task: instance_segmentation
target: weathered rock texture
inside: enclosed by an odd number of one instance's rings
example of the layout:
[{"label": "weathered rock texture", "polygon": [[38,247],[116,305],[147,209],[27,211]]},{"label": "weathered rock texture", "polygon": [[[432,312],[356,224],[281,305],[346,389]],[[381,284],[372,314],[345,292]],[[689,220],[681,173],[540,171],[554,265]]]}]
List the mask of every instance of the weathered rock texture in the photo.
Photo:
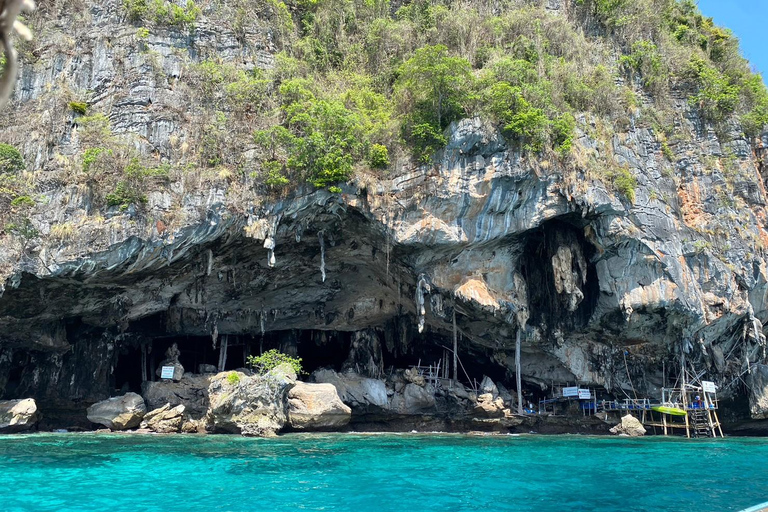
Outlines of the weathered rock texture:
[{"label": "weathered rock texture", "polygon": [[[765,359],[764,323],[768,321],[766,196],[758,158],[737,125],[720,135],[705,127],[682,95],[676,99],[674,159],[668,158],[652,128],[633,119],[602,148],[588,132],[576,137],[573,161],[545,160],[518,152],[495,129],[479,119],[465,119],[449,127],[447,147],[436,155],[434,166],[399,166],[392,174],[375,180],[361,175],[338,194],[298,186],[280,198],[254,187],[248,176],[256,164],[247,148],[241,149],[242,178],[225,178],[197,173],[171,175],[170,183],[147,190],[147,204],[123,209],[100,206],[89,183],[60,185],[78,168],[84,145],[61,90],[90,91],[91,109],[107,113],[113,133],[160,162],[188,158],[187,149],[198,145],[210,120],[187,102],[194,89],[182,71],[209,56],[249,68],[273,66],[276,36],[268,21],[254,16],[240,34],[206,10],[192,31],[160,27],[141,43],[125,20],[121,1],[83,2],[82,17],[73,17],[58,1],[39,10],[47,25],[35,42],[35,64],[25,63],[1,138],[18,146],[38,178],[38,204],[28,212],[37,235],[24,241],[4,232],[0,252],[0,394],[34,397],[42,408],[81,408],[111,395],[115,388],[140,386],[140,353],[149,354],[149,380],[157,367],[151,360],[174,340],[186,368],[216,363],[223,338],[254,353],[261,344],[290,348],[314,368],[328,365],[378,379],[388,368],[436,362],[451,343],[455,315],[460,356],[473,375],[458,374],[462,380],[478,379],[489,369],[510,376],[517,330],[522,333],[522,375],[525,386],[546,388],[553,382],[574,382],[658,396],[663,368],[678,368],[682,353],[727,395],[740,392],[738,375]],[[255,404],[240,391],[260,384],[246,375],[238,387],[219,379],[209,382],[213,427],[230,431],[275,430],[284,422],[283,414]],[[633,204],[610,189],[584,156],[608,150],[638,181]],[[381,385],[339,375],[334,382],[344,402],[384,408]],[[389,408],[403,413],[434,409],[434,394],[411,381],[386,400]],[[150,407],[176,401],[158,397]]]},{"label": "weathered rock texture", "polygon": [[621,423],[610,429],[610,432],[617,435],[624,435],[632,437],[637,437],[645,435],[646,431],[642,424],[638,419],[631,415],[627,414],[621,418]]},{"label": "weathered rock texture", "polygon": [[140,427],[148,429],[158,433],[173,433],[181,431],[184,418],[185,409],[184,405],[178,405],[172,408],[169,403],[162,407],[151,411],[146,414],[141,422]]},{"label": "weathered rock texture", "polygon": [[142,397],[135,393],[128,393],[122,396],[115,397],[93,404],[87,411],[87,417],[89,421],[102,425],[114,430],[124,430],[136,427],[140,424],[147,411],[145,403]]},{"label": "weathered rock texture", "polygon": [[297,430],[333,430],[345,426],[351,420],[351,409],[341,401],[335,387],[331,384],[297,382],[287,393],[287,412],[288,422],[291,428]]},{"label": "weathered rock texture", "polygon": [[0,432],[13,433],[32,429],[38,421],[39,417],[36,404],[33,399],[29,399],[10,400],[0,401]]},{"label": "weathered rock texture", "polygon": [[[252,436],[266,436],[273,435],[282,430],[286,422],[284,399],[285,392],[296,382],[296,375],[290,368],[283,366],[275,369],[263,376],[255,375],[251,376],[241,372],[222,372],[211,378],[209,389],[210,406],[205,419],[213,432],[234,433]],[[236,374],[237,378],[229,377]]]}]

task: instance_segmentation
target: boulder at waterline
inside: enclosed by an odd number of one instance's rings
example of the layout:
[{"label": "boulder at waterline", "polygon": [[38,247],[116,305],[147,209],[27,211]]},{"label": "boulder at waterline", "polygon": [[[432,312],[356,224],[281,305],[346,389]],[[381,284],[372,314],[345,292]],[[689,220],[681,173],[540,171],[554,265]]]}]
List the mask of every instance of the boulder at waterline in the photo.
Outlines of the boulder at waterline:
[{"label": "boulder at waterline", "polygon": [[190,374],[185,373],[179,382],[165,381],[145,382],[142,386],[142,394],[149,409],[157,409],[167,403],[172,406],[184,405],[185,413],[195,418],[201,418],[206,414],[209,404],[208,392],[211,376]]},{"label": "boulder at waterline", "polygon": [[287,393],[287,407],[288,421],[291,428],[298,430],[326,430],[339,428],[349,423],[351,416],[351,409],[342,402],[336,389],[331,383],[311,383],[297,382]]},{"label": "boulder at waterline", "polygon": [[36,402],[32,398],[0,401],[0,432],[19,432],[31,429],[35,425],[39,418]]},{"label": "boulder at waterline", "polygon": [[611,433],[619,435],[626,435],[632,437],[637,437],[645,435],[646,431],[642,424],[638,419],[631,415],[627,414],[621,418],[621,423],[610,429]]},{"label": "boulder at waterline", "polygon": [[474,413],[481,417],[486,417],[490,418],[501,417],[505,415],[505,408],[503,400],[500,396],[495,398],[492,393],[485,393],[478,396],[476,405],[474,408]]},{"label": "boulder at waterline", "polygon": [[330,383],[335,387],[342,402],[356,409],[366,409],[370,407],[385,409],[388,407],[388,400],[386,384],[382,380],[365,377],[351,372],[339,373],[329,369],[319,369],[312,374],[312,380],[318,383]]},{"label": "boulder at waterline", "polygon": [[113,430],[123,430],[137,427],[141,422],[147,411],[144,400],[140,395],[131,392],[122,396],[110,398],[96,403],[87,409],[87,418],[93,423],[103,425]]},{"label": "boulder at waterline", "polygon": [[147,428],[158,433],[172,433],[180,431],[183,423],[183,417],[185,409],[185,405],[178,405],[174,407],[167,403],[163,407],[155,409],[147,413],[141,423],[141,428]]},{"label": "boulder at waterline", "polygon": [[284,407],[285,391],[295,383],[297,374],[287,365],[281,365],[264,375],[248,375],[242,372],[223,372],[211,377],[208,391],[210,403],[206,418],[209,428],[215,432],[234,433],[256,436],[268,436],[273,435],[283,428],[286,422]]}]

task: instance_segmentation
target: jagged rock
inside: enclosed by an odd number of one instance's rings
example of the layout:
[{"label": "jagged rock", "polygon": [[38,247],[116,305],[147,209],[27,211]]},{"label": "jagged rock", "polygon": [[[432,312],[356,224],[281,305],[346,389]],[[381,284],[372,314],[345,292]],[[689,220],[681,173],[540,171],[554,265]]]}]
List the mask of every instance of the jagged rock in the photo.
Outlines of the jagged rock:
[{"label": "jagged rock", "polygon": [[631,415],[627,414],[621,418],[621,423],[610,429],[610,432],[617,435],[624,435],[634,437],[645,436],[646,431],[642,424],[638,419]]},{"label": "jagged rock", "polygon": [[342,402],[352,407],[365,409],[372,407],[386,409],[388,405],[387,389],[384,381],[360,376],[354,373],[340,373],[327,369],[319,369],[312,374],[311,379],[319,383],[329,383],[334,385]]},{"label": "jagged rock", "polygon": [[347,359],[342,366],[342,372],[353,372],[361,375],[365,377],[378,378],[383,374],[383,362],[382,347],[378,335],[374,329],[365,329],[360,331],[355,331],[352,338],[349,354]]},{"label": "jagged rock", "polygon": [[87,409],[87,417],[91,422],[103,425],[113,430],[123,430],[133,428],[139,425],[147,411],[145,403],[142,397],[135,393],[128,393],[124,395],[111,398],[95,403]]},{"label": "jagged rock", "polygon": [[407,382],[412,383],[418,386],[424,387],[426,383],[425,378],[420,374],[416,368],[409,368],[404,371],[403,376]]},{"label": "jagged rock", "polygon": [[287,406],[288,422],[293,429],[300,430],[323,430],[336,429],[349,423],[351,416],[351,409],[342,402],[334,385],[327,383],[308,383],[298,382],[287,392]]},{"label": "jagged rock", "polygon": [[182,423],[181,432],[186,433],[206,433],[205,420],[196,420],[188,419]]},{"label": "jagged rock", "polygon": [[[765,245],[765,156],[753,151],[735,119],[725,137],[708,128],[685,97],[669,100],[680,142],[660,147],[657,131],[634,119],[618,132],[589,129],[591,115],[579,116],[572,154],[585,165],[563,165],[560,159],[527,158],[492,122],[478,118],[456,120],[446,130],[447,143],[428,167],[399,158],[387,174],[356,173],[340,194],[293,185],[278,197],[208,173],[192,188],[185,179],[147,180],[143,206],[100,208],[105,192],[71,181],[72,169],[90,142],[67,108],[48,109],[53,77],[88,93],[92,113],[109,113],[107,130],[143,158],[151,155],[179,169],[199,158],[199,134],[211,121],[202,110],[186,108],[200,99],[191,69],[210,55],[246,70],[270,68],[282,43],[269,19],[245,30],[228,30],[227,9],[203,9],[195,37],[180,37],[177,30],[156,31],[139,46],[110,40],[109,36],[134,30],[117,3],[57,2],[50,16],[40,17],[34,62],[24,63],[12,114],[1,118],[3,141],[21,149],[30,174],[61,186],[33,185],[45,198],[23,212],[38,235],[24,243],[7,230],[0,234],[0,353],[0,389],[14,372],[12,394],[74,406],[108,398],[114,368],[139,356],[117,357],[145,338],[177,337],[182,345],[216,333],[280,335],[295,330],[353,332],[376,328],[388,355],[417,354],[414,333],[418,322],[439,342],[446,342],[448,300],[461,309],[462,358],[492,352],[507,369],[513,369],[515,309],[534,312],[526,328],[522,376],[528,384],[577,381],[621,389],[625,368],[615,348],[640,346],[629,362],[639,392],[649,395],[662,384],[660,360],[671,362],[684,340],[695,340],[690,360],[705,361],[725,384],[741,374],[741,362],[758,363],[761,356],[756,337],[730,344],[751,317],[768,322],[768,261],[759,246]],[[606,158],[629,175],[636,201],[629,201],[590,166]],[[379,370],[378,353],[362,347],[350,359],[364,371]],[[226,148],[250,147],[250,126],[234,125]],[[78,58],[62,59],[61,34],[77,32]],[[319,277],[319,242],[300,237],[306,228],[322,232],[325,281]],[[559,20],[582,29],[581,10],[562,7]],[[431,286],[430,296],[416,301],[409,291],[424,276]],[[252,148],[235,158],[248,169],[255,162]],[[147,54],[163,70],[147,74]],[[554,9],[569,2],[549,0],[541,4]],[[73,232],[64,238],[55,235],[62,226]],[[391,385],[402,397],[406,382]],[[723,201],[724,183],[734,193]],[[268,260],[274,271],[260,272]]]},{"label": "jagged rock", "polygon": [[146,428],[158,433],[173,433],[181,430],[185,408],[184,405],[179,405],[172,408],[170,404],[165,404],[163,407],[149,411],[144,417],[140,425],[142,429]]},{"label": "jagged rock", "polygon": [[763,419],[768,419],[768,365],[755,365],[751,367],[751,373],[748,375],[747,382],[749,390],[749,401],[751,418],[756,420]]},{"label": "jagged rock", "polygon": [[433,412],[436,404],[434,395],[430,387],[424,387],[414,383],[409,383],[404,388],[402,394],[398,393],[392,398],[392,408],[401,414],[421,414],[427,412]]},{"label": "jagged rock", "polygon": [[142,386],[142,394],[149,409],[157,409],[168,403],[172,406],[183,405],[187,414],[195,418],[199,418],[205,415],[209,407],[208,390],[211,376],[185,374],[179,382],[165,381],[145,382]]},{"label": "jagged rock", "polygon": [[517,402],[517,393],[509,390],[504,386],[500,383],[496,383],[498,391],[498,396],[501,397],[504,402],[507,406],[516,406]]},{"label": "jagged rock", "polygon": [[474,409],[475,414],[481,417],[495,418],[504,416],[504,411],[505,407],[503,399],[499,397],[494,398],[493,393],[486,393],[478,395],[476,405]]},{"label": "jagged rock", "polygon": [[[236,433],[252,436],[272,436],[282,429],[286,422],[284,406],[284,393],[296,382],[296,373],[287,365],[281,365],[265,375],[247,375],[242,372],[223,372],[211,377],[208,391],[210,404],[206,417],[207,422],[215,432]],[[236,380],[231,377],[233,374],[238,376]]]},{"label": "jagged rock", "polygon": [[19,432],[31,429],[35,425],[39,418],[37,407],[35,400],[30,398],[22,399],[0,401],[0,432]]},{"label": "jagged rock", "polygon": [[490,393],[495,399],[499,394],[499,390],[495,383],[487,376],[483,376],[480,386],[480,393],[483,394]]},{"label": "jagged rock", "polygon": [[211,364],[199,364],[198,367],[198,373],[203,374],[213,374],[217,373],[218,370],[216,366]]},{"label": "jagged rock", "polygon": [[475,393],[458,382],[454,382],[449,388],[448,392],[452,395],[461,400],[468,400],[473,402],[477,400],[477,397]]}]

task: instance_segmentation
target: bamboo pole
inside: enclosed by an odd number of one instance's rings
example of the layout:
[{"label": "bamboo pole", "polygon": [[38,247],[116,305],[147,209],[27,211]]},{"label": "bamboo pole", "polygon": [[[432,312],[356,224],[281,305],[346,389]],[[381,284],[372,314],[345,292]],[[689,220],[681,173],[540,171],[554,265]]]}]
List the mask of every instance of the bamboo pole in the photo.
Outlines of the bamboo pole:
[{"label": "bamboo pole", "polygon": [[225,366],[227,357],[228,337],[227,335],[223,335],[221,341],[218,367],[218,371],[220,372],[224,371]]},{"label": "bamboo pole", "polygon": [[712,418],[711,411],[707,394],[702,388],[702,393],[704,398],[703,402],[707,412],[707,418],[710,430],[712,434],[712,437],[717,437],[717,433]]},{"label": "bamboo pole", "polygon": [[516,335],[515,365],[516,369],[517,400],[518,404],[518,414],[522,415],[523,413],[522,397],[521,360],[521,327],[518,327]]},{"label": "bamboo pole", "polygon": [[453,333],[453,381],[454,383],[458,382],[458,355],[457,349],[458,339],[457,334],[456,313],[456,309],[454,304],[452,319]]},{"label": "bamboo pole", "polygon": [[682,396],[683,408],[686,412],[685,417],[686,436],[690,439],[690,428],[688,415],[687,400],[686,376],[685,359],[685,354],[684,349],[681,349],[681,365],[682,373],[681,371],[682,385]]},{"label": "bamboo pole", "polygon": [[141,348],[141,364],[142,368],[141,369],[142,383],[147,381],[147,345],[142,343]]},{"label": "bamboo pole", "polygon": [[724,438],[724,436],[719,418],[715,409],[713,412],[715,418],[719,433],[721,438]]}]

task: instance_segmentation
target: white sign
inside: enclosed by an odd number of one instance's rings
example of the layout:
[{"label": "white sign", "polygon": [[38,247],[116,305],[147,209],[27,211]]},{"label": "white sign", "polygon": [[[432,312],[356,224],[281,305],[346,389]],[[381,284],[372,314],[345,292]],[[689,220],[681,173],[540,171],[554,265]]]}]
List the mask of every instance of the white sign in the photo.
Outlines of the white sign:
[{"label": "white sign", "polygon": [[161,372],[161,378],[164,379],[173,379],[174,375],[175,367],[173,366],[163,366]]},{"label": "white sign", "polygon": [[578,387],[564,387],[563,390],[563,397],[577,397],[579,393],[579,391]]},{"label": "white sign", "polygon": [[716,387],[717,387],[714,382],[708,381],[702,381],[702,387],[704,392],[712,393],[716,393]]},{"label": "white sign", "polygon": [[591,391],[588,389],[578,389],[578,398],[581,399],[591,399]]}]

